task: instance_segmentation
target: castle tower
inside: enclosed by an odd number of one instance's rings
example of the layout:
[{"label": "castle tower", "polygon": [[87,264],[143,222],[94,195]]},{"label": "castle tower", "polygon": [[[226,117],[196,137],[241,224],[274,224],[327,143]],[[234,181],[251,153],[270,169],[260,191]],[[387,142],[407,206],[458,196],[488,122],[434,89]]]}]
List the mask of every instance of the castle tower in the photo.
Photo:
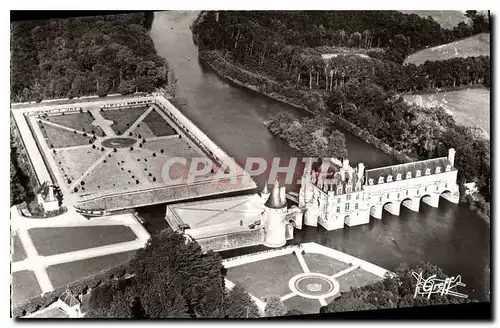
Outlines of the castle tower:
[{"label": "castle tower", "polygon": [[283,247],[286,243],[286,222],[285,218],[287,213],[287,207],[285,195],[285,188],[280,188],[277,179],[271,193],[264,206],[265,214],[265,222],[264,227],[265,231],[263,244],[268,247]]}]

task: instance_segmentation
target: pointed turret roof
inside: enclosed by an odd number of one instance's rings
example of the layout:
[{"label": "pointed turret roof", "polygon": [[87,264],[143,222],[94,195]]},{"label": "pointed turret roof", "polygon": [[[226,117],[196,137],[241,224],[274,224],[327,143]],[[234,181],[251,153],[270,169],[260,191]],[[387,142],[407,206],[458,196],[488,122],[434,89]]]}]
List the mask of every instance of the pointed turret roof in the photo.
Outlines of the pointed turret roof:
[{"label": "pointed turret roof", "polygon": [[280,192],[280,189],[278,180],[276,180],[274,185],[270,196],[267,201],[266,200],[265,206],[269,208],[278,209],[285,208],[286,206],[286,199],[282,199],[282,192]]},{"label": "pointed turret roof", "polygon": [[267,187],[267,183],[266,183],[262,192],[262,194],[269,194],[268,188]]}]

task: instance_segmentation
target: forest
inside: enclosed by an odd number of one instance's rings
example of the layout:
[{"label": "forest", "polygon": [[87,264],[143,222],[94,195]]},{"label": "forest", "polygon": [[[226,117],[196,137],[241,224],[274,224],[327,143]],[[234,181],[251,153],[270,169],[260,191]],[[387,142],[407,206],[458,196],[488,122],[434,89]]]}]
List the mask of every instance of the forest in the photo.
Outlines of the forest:
[{"label": "forest", "polygon": [[104,96],[111,93],[151,92],[157,87],[162,87],[169,84],[169,66],[165,59],[157,55],[153,43],[144,26],[150,25],[150,17],[143,13],[132,13],[132,14],[80,17],[34,21],[15,22],[11,24],[11,102],[39,101],[54,98],[70,98],[91,95]]},{"label": "forest", "polygon": [[[482,195],[488,199],[490,194],[490,142],[475,128],[460,126],[441,108],[424,109],[405,103],[400,95],[406,92],[415,92],[476,85],[490,86],[490,58],[483,56],[428,62],[418,66],[401,64],[407,55],[423,48],[437,45],[475,34],[489,31],[488,19],[470,10],[466,14],[474,23],[470,26],[462,22],[452,30],[443,29],[433,19],[394,12],[362,11],[336,12],[218,12],[205,12],[192,28],[201,51],[209,59],[215,55],[228,62],[243,68],[262,78],[276,82],[271,92],[278,93],[294,103],[308,103],[308,108],[315,110],[315,115],[325,118],[330,117],[332,113],[345,119],[396,149],[414,158],[423,159],[446,155],[448,147],[456,148],[458,154],[455,166],[459,169],[459,183],[476,181]],[[240,76],[246,80],[249,74]],[[251,80],[242,83],[252,84]],[[253,82],[260,79],[252,77]]]}]

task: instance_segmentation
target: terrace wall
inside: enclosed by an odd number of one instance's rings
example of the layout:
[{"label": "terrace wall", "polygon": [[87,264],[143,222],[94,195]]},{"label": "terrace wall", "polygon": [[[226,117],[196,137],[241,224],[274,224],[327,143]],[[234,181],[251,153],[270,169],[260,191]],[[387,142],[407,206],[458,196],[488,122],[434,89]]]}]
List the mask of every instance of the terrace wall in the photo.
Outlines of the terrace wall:
[{"label": "terrace wall", "polygon": [[239,232],[234,232],[229,234],[211,237],[200,239],[195,240],[202,248],[205,251],[213,250],[214,251],[220,251],[251,246],[260,245],[262,242],[262,229],[256,229],[254,230],[245,231]]}]

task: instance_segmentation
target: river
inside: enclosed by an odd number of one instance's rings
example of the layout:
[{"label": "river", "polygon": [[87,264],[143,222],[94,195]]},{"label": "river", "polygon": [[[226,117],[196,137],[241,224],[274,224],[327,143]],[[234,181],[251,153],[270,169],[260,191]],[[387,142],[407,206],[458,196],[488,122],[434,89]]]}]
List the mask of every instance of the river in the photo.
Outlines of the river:
[{"label": "river", "polygon": [[[329,232],[321,228],[306,227],[302,231],[296,229],[294,243],[312,241],[350,254],[391,270],[404,261],[411,263],[426,261],[439,265],[450,276],[460,275],[470,297],[483,300],[489,291],[490,231],[486,223],[464,205],[457,206],[441,199],[438,210],[422,204],[419,213],[410,212],[403,207],[399,218],[384,211],[382,220],[372,219],[370,224]],[[300,110],[230,84],[222,80],[215,74],[199,63],[197,49],[193,42],[189,26],[197,16],[197,12],[168,11],[156,13],[150,33],[158,54],[166,58],[174,70],[178,80],[177,97],[185,98],[190,106],[183,108],[183,113],[196,124],[217,144],[239,162],[247,156],[258,156],[266,158],[300,156],[299,152],[269,133],[264,124],[272,114],[287,112],[298,117],[307,115]],[[363,162],[369,168],[395,164],[392,158],[356,137],[346,134],[349,157],[352,163]],[[148,218],[156,222],[163,221],[165,206],[157,206],[148,211]],[[255,247],[225,252],[223,256],[231,256],[251,252],[262,247]],[[259,179],[257,183],[262,186],[263,180]]]}]

